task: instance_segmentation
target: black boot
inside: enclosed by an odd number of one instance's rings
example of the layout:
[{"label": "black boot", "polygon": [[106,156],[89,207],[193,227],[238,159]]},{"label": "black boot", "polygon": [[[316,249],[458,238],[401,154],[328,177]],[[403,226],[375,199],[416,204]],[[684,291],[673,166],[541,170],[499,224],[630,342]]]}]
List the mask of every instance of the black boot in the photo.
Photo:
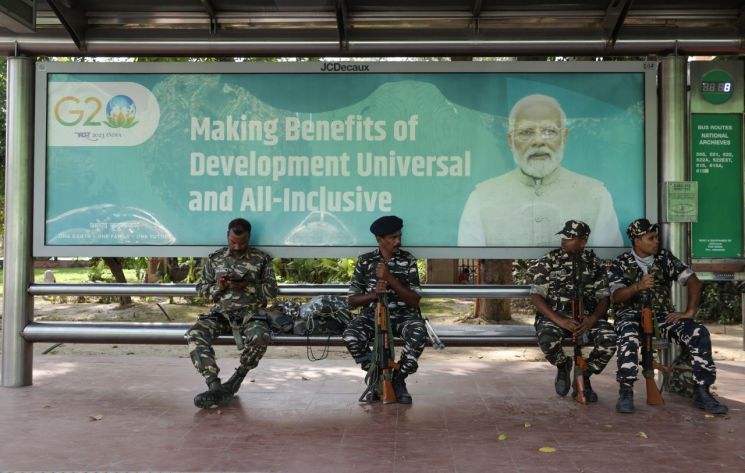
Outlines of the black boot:
[{"label": "black boot", "polygon": [[633,387],[629,385],[621,384],[619,391],[619,397],[618,401],[616,405],[616,411],[620,413],[633,413],[634,409],[633,396]]},{"label": "black boot", "polygon": [[214,378],[208,382],[208,390],[195,396],[194,401],[195,406],[203,409],[217,407],[229,401],[233,396],[224,389],[219,378]]},{"label": "black boot", "polygon": [[571,358],[567,358],[563,364],[557,364],[557,374],[555,380],[555,390],[558,395],[562,396],[566,396],[570,390],[571,384],[572,362]]},{"label": "black boot", "polygon": [[400,372],[401,371],[396,370],[393,374],[392,382],[394,391],[396,395],[397,402],[401,404],[412,404],[412,398],[408,391],[406,386],[405,379],[407,375]]},{"label": "black boot", "polygon": [[711,393],[708,385],[697,385],[694,392],[693,402],[696,407],[703,409],[708,413],[713,414],[726,414],[728,411],[728,407],[720,403]]},{"label": "black boot", "polygon": [[226,382],[222,384],[224,390],[234,396],[238,391],[240,387],[248,372],[244,372],[239,368],[237,368],[231,377]]},{"label": "black boot", "polygon": [[[590,381],[590,375],[586,373],[583,377],[584,389],[584,395],[587,402],[590,403],[598,402],[598,396],[592,388]],[[572,398],[576,397],[576,386],[574,382],[572,386],[573,387]]]}]

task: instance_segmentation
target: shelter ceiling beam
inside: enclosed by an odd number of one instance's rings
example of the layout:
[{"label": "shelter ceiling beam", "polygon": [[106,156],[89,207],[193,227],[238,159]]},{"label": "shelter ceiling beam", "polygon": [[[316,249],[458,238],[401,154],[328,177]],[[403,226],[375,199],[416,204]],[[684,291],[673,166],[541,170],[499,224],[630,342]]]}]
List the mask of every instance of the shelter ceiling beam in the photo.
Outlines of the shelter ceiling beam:
[{"label": "shelter ceiling beam", "polygon": [[74,0],[47,0],[48,4],[54,13],[56,17],[65,29],[80,52],[86,52],[86,32],[88,24],[85,12],[78,6]]},{"label": "shelter ceiling beam", "polygon": [[627,15],[629,9],[633,0],[610,0],[602,22],[603,28],[608,46],[612,48],[618,38],[618,35]]},{"label": "shelter ceiling beam", "polygon": [[348,29],[350,24],[349,17],[349,9],[347,0],[336,0],[336,19],[339,41],[339,47],[342,51],[348,48],[348,38],[349,40]]},{"label": "shelter ceiling beam", "polygon": [[737,16],[736,24],[740,32],[741,37],[745,38],[745,5],[742,6]]},{"label": "shelter ceiling beam", "polygon": [[472,11],[473,25],[473,31],[478,34],[479,31],[479,22],[483,7],[483,0],[474,0]]},{"label": "shelter ceiling beam", "polygon": [[205,12],[208,14],[210,23],[210,34],[215,34],[217,29],[217,17],[216,10],[212,4],[211,0],[200,0],[200,2],[204,8]]},{"label": "shelter ceiling beam", "polygon": [[[638,36],[631,39],[619,38],[612,49],[603,38],[574,39],[544,38],[438,40],[394,39],[357,39],[348,41],[346,49],[341,50],[336,30],[330,30],[334,33],[283,40],[275,40],[261,36],[250,39],[238,36],[221,38],[201,37],[192,33],[190,37],[170,38],[151,33],[152,36],[123,39],[87,36],[85,54],[93,56],[209,56],[342,56],[361,57],[392,56],[498,56],[543,55],[567,55],[580,56],[669,54],[677,49],[679,54],[694,55],[744,54],[745,48],[739,35],[695,39],[673,36],[662,38]],[[0,36],[0,55],[24,54],[29,55],[80,55],[80,50],[65,34],[37,35],[23,36]]]}]

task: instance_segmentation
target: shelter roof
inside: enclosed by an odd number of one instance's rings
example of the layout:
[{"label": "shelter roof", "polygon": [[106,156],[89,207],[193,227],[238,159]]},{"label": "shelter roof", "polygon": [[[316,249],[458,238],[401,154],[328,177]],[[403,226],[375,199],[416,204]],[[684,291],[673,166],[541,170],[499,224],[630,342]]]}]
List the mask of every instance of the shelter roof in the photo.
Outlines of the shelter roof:
[{"label": "shelter roof", "polygon": [[332,0],[108,0],[0,0],[0,54],[69,55],[252,56],[489,56],[568,55],[729,54],[742,53],[745,30],[745,2],[738,0],[699,1],[629,0]]}]

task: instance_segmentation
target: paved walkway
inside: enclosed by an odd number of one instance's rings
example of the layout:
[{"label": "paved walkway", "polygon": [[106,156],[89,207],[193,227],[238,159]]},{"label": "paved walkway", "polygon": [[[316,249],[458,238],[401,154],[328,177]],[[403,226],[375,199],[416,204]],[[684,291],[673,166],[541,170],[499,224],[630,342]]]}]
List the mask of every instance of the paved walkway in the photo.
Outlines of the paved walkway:
[{"label": "paved walkway", "polygon": [[[615,414],[616,385],[610,372],[593,379],[601,402],[585,407],[552,394],[553,369],[545,363],[521,361],[499,362],[474,359],[427,360],[409,383],[414,405],[359,405],[356,400],[363,388],[362,373],[344,360],[321,361],[265,359],[231,404],[219,410],[197,410],[192,404],[193,395],[204,388],[187,359],[134,356],[81,357],[47,356],[35,358],[35,385],[27,388],[0,388],[0,470],[134,470],[290,472],[548,472],[676,472],[705,471],[742,472],[745,464],[742,441],[745,436],[745,362],[720,362],[717,391],[731,409],[729,416],[710,418],[680,397],[668,394],[666,406],[645,406],[642,389],[637,391],[637,412],[633,415]],[[555,448],[553,453],[539,453],[541,447]]]}]

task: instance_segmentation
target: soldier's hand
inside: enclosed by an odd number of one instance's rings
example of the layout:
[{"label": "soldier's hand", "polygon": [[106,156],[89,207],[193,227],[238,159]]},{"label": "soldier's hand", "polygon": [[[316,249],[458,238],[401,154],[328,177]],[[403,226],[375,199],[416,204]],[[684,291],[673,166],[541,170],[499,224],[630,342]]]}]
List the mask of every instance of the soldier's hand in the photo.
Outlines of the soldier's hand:
[{"label": "soldier's hand", "polygon": [[376,284],[376,291],[375,289],[376,294],[381,294],[386,293],[387,289],[387,285],[385,281],[379,278]]},{"label": "soldier's hand", "polygon": [[591,316],[583,318],[582,322],[578,325],[573,334],[580,335],[592,329],[595,324],[597,320]]},{"label": "soldier's hand", "polygon": [[227,275],[222,275],[217,278],[217,283],[220,291],[224,291],[227,289],[229,282]]},{"label": "soldier's hand", "polygon": [[688,314],[684,312],[675,312],[668,314],[665,319],[665,322],[670,323],[680,320],[689,319],[693,319],[693,314]]},{"label": "soldier's hand", "polygon": [[574,320],[563,317],[561,317],[556,323],[562,328],[570,332],[575,332],[579,326],[579,324],[575,321]]},{"label": "soldier's hand", "polygon": [[376,276],[379,280],[388,281],[391,276],[391,274],[386,264],[382,262],[379,262],[376,267]]},{"label": "soldier's hand", "polygon": [[651,274],[644,275],[640,281],[638,283],[638,289],[640,290],[644,290],[649,289],[654,287],[654,273],[649,273]]},{"label": "soldier's hand", "polygon": [[248,281],[242,280],[236,281],[232,280],[228,280],[227,285],[232,289],[237,290],[241,290],[245,289],[248,285]]}]

